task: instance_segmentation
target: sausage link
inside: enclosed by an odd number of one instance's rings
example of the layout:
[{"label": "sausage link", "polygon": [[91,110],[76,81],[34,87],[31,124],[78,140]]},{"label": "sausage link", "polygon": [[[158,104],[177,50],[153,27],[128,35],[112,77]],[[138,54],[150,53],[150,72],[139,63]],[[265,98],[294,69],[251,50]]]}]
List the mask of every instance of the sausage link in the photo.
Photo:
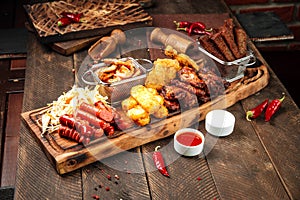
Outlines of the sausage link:
[{"label": "sausage link", "polygon": [[83,120],[79,120],[74,118],[73,115],[65,114],[61,116],[60,116],[59,120],[61,125],[67,126],[68,127],[72,129],[74,129],[80,133],[80,134],[85,136],[86,137],[93,137],[94,135],[94,128],[90,126],[88,122]]},{"label": "sausage link", "polygon": [[80,135],[80,133],[75,130],[63,125],[60,125],[59,130],[59,132],[58,130],[60,136],[68,139],[71,139],[79,143],[81,143],[85,138],[85,137]]},{"label": "sausage link", "polygon": [[101,129],[105,130],[106,128],[111,126],[110,123],[107,122],[103,120],[96,117],[96,116],[89,113],[80,109],[77,109],[76,116],[76,117],[81,119],[84,120],[88,121],[91,125],[97,128],[101,128]]},{"label": "sausage link", "polygon": [[112,109],[108,109],[103,103],[99,101],[100,102],[95,103],[95,106],[84,102],[80,104],[79,109],[80,109],[89,113],[95,116],[96,116],[101,119],[106,121],[107,122],[112,122],[112,121],[114,117],[114,113],[113,115]]},{"label": "sausage link", "polygon": [[74,129],[75,127],[75,118],[74,120],[73,115],[67,114],[65,114],[61,116],[60,115],[59,120],[60,124],[67,126],[70,128]]}]

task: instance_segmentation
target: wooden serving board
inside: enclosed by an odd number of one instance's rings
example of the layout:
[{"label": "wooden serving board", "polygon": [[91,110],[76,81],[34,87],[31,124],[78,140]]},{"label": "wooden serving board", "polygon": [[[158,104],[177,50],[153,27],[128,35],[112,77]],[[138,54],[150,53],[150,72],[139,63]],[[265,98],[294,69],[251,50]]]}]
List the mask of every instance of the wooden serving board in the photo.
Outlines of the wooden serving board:
[{"label": "wooden serving board", "polygon": [[[143,26],[148,26],[152,25],[152,17],[144,11],[140,4],[133,0],[127,1],[125,2],[121,0],[110,1],[86,0],[67,0],[65,1],[54,1],[29,5],[24,5],[25,10],[29,20],[37,35],[41,42],[46,43],[51,43],[77,39],[102,35],[108,34],[108,33],[117,28],[126,29],[126,30]],[[82,14],[82,22],[77,23],[75,22],[65,26],[58,26],[58,22],[63,12],[80,13]]]},{"label": "wooden serving board", "polygon": [[224,109],[233,105],[237,102],[261,90],[268,84],[269,78],[269,74],[266,66],[262,65],[260,67],[247,69],[248,70],[253,72],[254,76],[248,77],[246,76],[242,79],[233,82],[226,92],[226,94],[219,97],[198,107],[189,110],[143,127],[124,132],[119,136],[115,138],[109,139],[105,137],[96,140],[85,146],[60,137],[56,134],[46,134],[43,138],[41,135],[41,131],[35,119],[44,108],[39,109],[22,113],[22,118],[32,133],[59,174],[63,174],[70,172],[94,162],[117,154],[124,151],[140,146],[147,143],[173,135],[177,130],[184,127],[188,127],[200,121],[204,120],[207,113],[214,109]]},{"label": "wooden serving board", "polygon": [[91,37],[79,39],[66,41],[60,42],[56,42],[48,45],[52,48],[52,49],[59,53],[63,55],[67,55],[67,56],[84,48],[88,46],[90,46],[99,39],[102,37],[100,36],[93,36],[95,37]]}]

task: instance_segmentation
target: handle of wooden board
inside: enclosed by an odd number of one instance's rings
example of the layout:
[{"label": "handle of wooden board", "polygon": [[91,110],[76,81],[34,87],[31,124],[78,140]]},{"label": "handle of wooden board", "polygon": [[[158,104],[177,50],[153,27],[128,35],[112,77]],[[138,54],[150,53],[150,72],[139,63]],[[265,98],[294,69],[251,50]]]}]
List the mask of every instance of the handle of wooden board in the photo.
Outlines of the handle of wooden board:
[{"label": "handle of wooden board", "polygon": [[159,42],[165,45],[166,46],[170,45],[171,46],[176,50],[182,53],[186,53],[188,49],[192,46],[193,42],[178,35],[174,34],[170,34],[168,35],[163,32],[160,28],[156,28],[151,32],[150,39],[151,41],[155,42]]},{"label": "handle of wooden board", "polygon": [[94,60],[99,60],[107,56],[113,52],[118,44],[124,44],[126,41],[126,36],[124,32],[122,30],[118,29],[114,29],[111,33],[111,34],[112,35],[103,37],[94,44],[89,48],[88,53]]}]

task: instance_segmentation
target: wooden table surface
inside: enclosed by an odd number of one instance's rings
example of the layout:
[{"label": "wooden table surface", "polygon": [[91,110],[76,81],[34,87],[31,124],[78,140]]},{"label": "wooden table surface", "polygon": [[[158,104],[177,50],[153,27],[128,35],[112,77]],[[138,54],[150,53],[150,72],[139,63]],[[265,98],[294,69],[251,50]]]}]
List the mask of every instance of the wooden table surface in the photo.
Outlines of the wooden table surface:
[{"label": "wooden table surface", "polygon": [[[268,67],[270,74],[269,85],[259,92],[235,104],[227,109],[235,115],[236,121],[234,132],[228,137],[218,138],[210,152],[204,157],[179,157],[167,167],[172,178],[163,177],[157,170],[153,170],[153,163],[147,152],[151,153],[157,145],[164,146],[168,145],[173,138],[170,137],[146,144],[128,151],[130,153],[120,153],[103,161],[99,161],[69,173],[62,175],[58,174],[35,139],[26,126],[22,123],[20,134],[17,175],[15,193],[15,199],[93,199],[91,195],[97,195],[102,199],[226,199],[300,199],[300,128],[299,124],[300,114],[299,109],[280,81],[262,57],[253,44],[250,45],[259,60]],[[87,49],[65,57],[55,52],[50,48],[38,42],[35,36],[30,35],[28,46],[25,88],[24,93],[23,112],[43,107],[48,103],[56,99],[64,92],[69,90],[76,80],[72,69],[76,71],[87,54]],[[215,16],[225,16],[229,11],[223,1],[211,0],[203,1],[165,0],[156,2],[155,6],[146,10],[152,15],[161,14],[207,14],[202,19],[207,23],[213,24],[214,21],[221,21]],[[263,118],[249,122],[245,120],[245,112],[267,98],[272,99],[280,97],[283,91],[287,94],[282,107],[270,122],[264,122]],[[165,160],[171,159],[176,154],[173,148],[169,148],[164,154]],[[203,121],[193,126],[205,133]],[[107,175],[112,175],[112,180],[107,180]],[[119,176],[119,180],[114,179],[115,174]],[[139,169],[136,171],[129,171],[132,169]]]}]

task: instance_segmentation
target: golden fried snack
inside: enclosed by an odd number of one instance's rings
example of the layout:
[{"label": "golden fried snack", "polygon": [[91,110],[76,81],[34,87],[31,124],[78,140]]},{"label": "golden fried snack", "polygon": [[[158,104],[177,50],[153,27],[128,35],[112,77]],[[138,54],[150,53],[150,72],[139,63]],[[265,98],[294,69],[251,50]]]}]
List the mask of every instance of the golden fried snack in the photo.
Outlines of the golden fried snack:
[{"label": "golden fried snack", "polygon": [[164,101],[164,98],[161,96],[157,94],[158,95],[154,95],[154,97],[159,104],[162,105],[163,105]]},{"label": "golden fried snack", "polygon": [[125,111],[126,115],[133,120],[136,124],[140,126],[144,126],[149,123],[150,123],[150,114],[157,118],[164,118],[168,116],[168,110],[164,105],[164,98],[158,94],[157,90],[156,90],[152,88],[147,88],[142,85],[138,85],[131,88],[131,96],[128,98],[122,101],[122,103],[121,103],[123,111]]},{"label": "golden fried snack", "polygon": [[147,90],[153,94],[154,95],[158,95],[158,94],[157,90],[153,88],[148,88],[147,86]]},{"label": "golden fried snack", "polygon": [[160,102],[158,102],[154,95],[150,92],[149,92],[147,88],[142,85],[139,85],[132,87],[130,94],[138,103],[138,104],[150,114],[152,114],[156,112],[161,106]]},{"label": "golden fried snack", "polygon": [[154,63],[152,71],[148,74],[146,79],[145,82],[145,86],[149,88],[157,89],[161,89],[163,86],[168,84],[172,79],[176,77],[177,70],[181,68],[180,67],[179,64],[177,60],[167,59],[157,59]]},{"label": "golden fried snack", "polygon": [[150,123],[150,118],[149,113],[146,112],[140,105],[136,105],[136,106],[130,109],[126,112],[127,116],[131,118],[135,123],[141,126],[144,126]]},{"label": "golden fried snack", "polygon": [[179,71],[182,67],[187,66],[194,68],[198,71],[200,70],[200,66],[192,59],[187,55],[182,53],[178,54],[177,51],[170,46],[167,46],[165,50],[165,55],[177,60],[178,61],[180,65],[180,69],[178,69]]},{"label": "golden fried snack", "polygon": [[121,102],[122,109],[125,111],[127,111],[137,106],[138,104],[136,100],[132,97],[131,96]]},{"label": "golden fried snack", "polygon": [[101,81],[107,83],[112,83],[116,82],[133,77],[141,74],[141,70],[140,69],[135,67],[131,60],[124,61],[113,59],[105,59],[104,62],[108,64],[110,64],[109,65],[100,69],[98,73],[98,76]]}]

